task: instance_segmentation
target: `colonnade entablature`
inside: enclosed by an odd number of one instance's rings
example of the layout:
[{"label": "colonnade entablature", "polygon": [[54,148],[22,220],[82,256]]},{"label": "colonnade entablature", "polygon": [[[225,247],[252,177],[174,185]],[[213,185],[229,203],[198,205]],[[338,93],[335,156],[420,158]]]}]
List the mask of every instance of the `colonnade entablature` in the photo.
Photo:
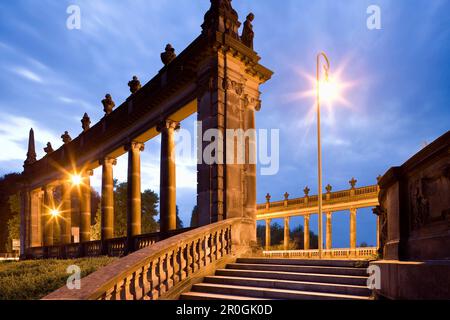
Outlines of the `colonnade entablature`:
[{"label": "colonnade entablature", "polygon": [[[261,104],[259,86],[271,78],[273,73],[259,63],[260,58],[253,49],[252,19],[245,22],[241,36],[238,29],[241,24],[229,1],[211,0],[211,6],[205,17],[201,34],[184,50],[178,55],[170,44],[160,56],[164,66],[150,81],[143,85],[136,75],[129,82],[130,96],[117,108],[112,94],[108,93],[101,102],[105,116],[91,126],[91,119],[85,112],[81,120],[82,132],[73,139],[67,130],[61,137],[63,145],[55,151],[49,142],[44,150],[46,154],[40,161],[36,159],[34,133],[31,129],[27,157],[25,162],[23,176],[21,224],[21,250],[23,254],[26,248],[52,245],[51,228],[46,226],[54,200],[53,186],[61,189],[61,199],[58,206],[63,217],[60,236],[61,244],[67,245],[72,243],[70,227],[72,178],[80,179],[80,242],[88,241],[90,212],[90,173],[101,165],[102,173],[101,211],[102,215],[102,241],[112,239],[114,235],[113,169],[117,158],[128,152],[128,233],[128,239],[140,235],[141,190],[140,167],[140,155],[147,141],[161,134],[160,220],[162,233],[172,231],[176,228],[176,186],[174,133],[184,119],[195,113],[204,130],[215,129],[225,132],[229,129],[255,129],[255,112],[260,110]],[[224,164],[211,165],[199,162],[197,169],[197,203],[200,226],[229,218],[244,217],[256,217],[256,166],[231,166]],[[243,185],[233,180],[249,182]]]}]

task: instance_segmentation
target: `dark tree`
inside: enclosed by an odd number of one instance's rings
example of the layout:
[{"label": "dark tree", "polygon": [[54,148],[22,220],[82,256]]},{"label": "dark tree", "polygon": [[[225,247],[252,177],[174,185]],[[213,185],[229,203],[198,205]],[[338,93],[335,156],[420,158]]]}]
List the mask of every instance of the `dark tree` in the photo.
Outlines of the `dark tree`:
[{"label": "dark tree", "polygon": [[195,206],[192,211],[190,225],[191,228],[195,228],[199,226],[198,208],[199,207]]}]

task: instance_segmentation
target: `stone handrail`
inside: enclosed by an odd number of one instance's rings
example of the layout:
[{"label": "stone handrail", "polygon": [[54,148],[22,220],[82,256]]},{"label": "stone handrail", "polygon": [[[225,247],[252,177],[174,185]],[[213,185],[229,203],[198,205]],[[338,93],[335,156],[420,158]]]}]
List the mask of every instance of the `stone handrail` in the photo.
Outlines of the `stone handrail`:
[{"label": "stone handrail", "polygon": [[43,298],[47,300],[118,300],[122,299],[131,300],[156,300],[168,294],[171,289],[192,277],[194,277],[204,269],[232,254],[232,242],[234,247],[239,241],[240,226],[244,219],[238,218],[226,220],[189,231],[156,243],[116,261],[81,280],[81,290],[70,290],[64,287]]},{"label": "stone handrail", "polygon": [[[334,249],[328,250],[323,249],[323,254],[324,258],[335,259],[346,259],[351,258],[368,259],[372,259],[376,257],[378,249],[375,247],[361,247],[353,250],[349,248]],[[314,259],[318,259],[319,255],[319,251],[316,249],[311,250],[297,250],[275,251],[263,251],[263,256],[271,258],[291,258]]]}]

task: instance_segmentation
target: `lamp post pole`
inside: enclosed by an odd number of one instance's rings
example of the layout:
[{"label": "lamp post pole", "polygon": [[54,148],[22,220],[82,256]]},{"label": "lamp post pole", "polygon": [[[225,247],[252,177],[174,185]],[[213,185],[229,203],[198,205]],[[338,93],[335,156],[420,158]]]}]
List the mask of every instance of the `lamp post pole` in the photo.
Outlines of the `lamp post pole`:
[{"label": "lamp post pole", "polygon": [[321,127],[320,96],[320,90],[321,68],[321,63],[322,57],[325,62],[323,66],[325,72],[326,82],[328,79],[328,74],[330,69],[330,65],[329,60],[325,53],[322,52],[317,55],[317,96],[316,100],[317,106],[317,126],[318,148],[318,222],[319,226],[318,231],[318,242],[319,258],[322,259],[323,241],[323,232],[322,201],[323,203],[322,194],[322,161],[321,138]]}]

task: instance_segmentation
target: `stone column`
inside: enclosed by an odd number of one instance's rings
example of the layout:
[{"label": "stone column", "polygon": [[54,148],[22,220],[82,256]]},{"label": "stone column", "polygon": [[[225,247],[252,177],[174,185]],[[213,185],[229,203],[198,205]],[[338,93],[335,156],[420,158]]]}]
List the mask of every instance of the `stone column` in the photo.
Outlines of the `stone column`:
[{"label": "stone column", "polygon": [[266,234],[265,241],[265,247],[267,251],[270,250],[271,242],[271,226],[270,228],[271,221],[272,220],[268,219],[266,221],[266,226],[265,230]]},{"label": "stone column", "polygon": [[357,245],[356,232],[356,219],[357,209],[353,208],[351,208],[350,211],[350,249],[354,250],[354,248],[355,250]]},{"label": "stone column", "polygon": [[304,215],[304,250],[309,250],[310,248],[310,229],[309,225],[310,219],[310,215]]},{"label": "stone column", "polygon": [[28,190],[22,190],[20,194],[21,198],[20,215],[20,254],[23,259],[26,255],[26,250],[29,246],[29,224],[28,224],[30,213],[30,194]]},{"label": "stone column", "polygon": [[44,229],[44,246],[54,246],[54,241],[53,218],[51,212],[54,208],[54,198],[53,194],[54,190],[54,186],[48,185],[43,187],[44,195],[43,217]]},{"label": "stone column", "polygon": [[332,212],[327,212],[326,215],[326,248],[327,250],[331,250],[332,248]]},{"label": "stone column", "polygon": [[128,187],[127,194],[127,236],[129,240],[128,246],[132,245],[131,238],[141,234],[141,178],[140,169],[141,165],[140,160],[140,152],[144,151],[144,144],[139,142],[132,142],[124,148],[128,151],[128,180],[127,187]]},{"label": "stone column", "polygon": [[175,151],[175,145],[174,136],[175,130],[179,128],[179,123],[169,120],[164,121],[158,126],[158,130],[161,134],[161,159],[160,182],[160,232],[166,232],[172,230],[176,230],[176,174]]},{"label": "stone column", "polygon": [[114,191],[113,170],[113,166],[117,164],[116,159],[110,158],[106,158],[101,161],[102,169],[102,188],[101,211],[101,239],[104,240],[112,239],[114,236]]},{"label": "stone column", "polygon": [[61,218],[59,219],[61,228],[60,235],[60,243],[63,245],[69,244],[72,242],[71,227],[71,215],[72,211],[71,204],[71,184],[67,181],[63,181],[61,185],[62,192],[61,213]]},{"label": "stone column", "polygon": [[93,174],[93,170],[88,170],[84,172],[82,177],[83,181],[81,188],[80,211],[80,241],[81,243],[85,242],[89,242],[91,239],[90,229],[91,225],[91,193],[90,178]]},{"label": "stone column", "polygon": [[290,234],[290,217],[285,217],[284,222],[284,250],[288,250],[289,246]]}]

